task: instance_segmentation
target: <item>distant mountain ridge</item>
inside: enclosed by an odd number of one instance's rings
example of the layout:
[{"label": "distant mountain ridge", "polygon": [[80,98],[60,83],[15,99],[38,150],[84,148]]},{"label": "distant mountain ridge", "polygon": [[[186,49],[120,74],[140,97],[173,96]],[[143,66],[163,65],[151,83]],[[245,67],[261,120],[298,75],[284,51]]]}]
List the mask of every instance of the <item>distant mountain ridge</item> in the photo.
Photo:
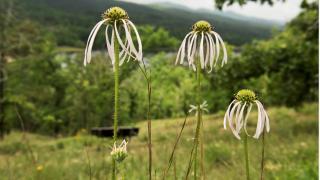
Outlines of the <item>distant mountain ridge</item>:
[{"label": "distant mountain ridge", "polygon": [[[191,28],[192,24],[201,19],[205,19],[212,23],[218,33],[219,32],[226,41],[232,44],[239,45],[249,42],[254,39],[261,39],[270,37],[272,27],[270,23],[253,21],[246,19],[243,20],[230,17],[217,13],[212,13],[205,11],[193,11],[180,6],[165,7],[157,5],[152,5],[148,6],[126,2],[105,0],[46,0],[26,0],[18,2],[24,10],[23,14],[27,17],[34,20],[47,27],[50,32],[59,35],[58,42],[61,45],[73,45],[78,46],[85,42],[91,29],[97,21],[101,19],[101,14],[108,8],[114,6],[120,6],[127,10],[132,21],[138,25],[144,25],[149,24],[163,27],[169,30],[171,34],[181,39]],[[279,27],[276,23],[274,27]]]}]

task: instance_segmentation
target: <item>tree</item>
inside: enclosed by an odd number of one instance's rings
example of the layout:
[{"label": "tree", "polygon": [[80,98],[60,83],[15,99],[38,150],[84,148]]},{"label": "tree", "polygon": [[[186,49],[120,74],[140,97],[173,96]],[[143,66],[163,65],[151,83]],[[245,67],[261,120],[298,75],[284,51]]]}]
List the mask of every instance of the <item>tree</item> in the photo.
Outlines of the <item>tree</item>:
[{"label": "tree", "polygon": [[158,28],[148,25],[144,26],[139,26],[139,31],[142,35],[142,42],[144,50],[144,52],[151,53],[153,53],[163,51],[171,51],[177,48],[179,42],[175,37],[171,36],[169,32],[165,29],[161,27]]},{"label": "tree", "polygon": [[[15,79],[15,75],[20,74],[22,69],[27,67],[22,67],[16,71],[11,71],[11,65],[14,65],[22,59],[27,59],[38,53],[47,53],[52,50],[50,43],[54,42],[48,34],[42,33],[38,24],[26,19],[16,17],[16,12],[19,8],[15,0],[2,0],[2,5],[0,11],[0,26],[1,30],[0,57],[0,137],[4,137],[5,131],[10,129],[6,127],[10,125],[10,119],[14,115],[16,120],[16,112],[13,111],[12,105],[23,105],[28,107],[32,107],[32,103],[28,102],[26,97],[20,96],[19,92],[16,94],[12,93],[21,85],[21,79]],[[14,87],[11,84],[16,83]]]},{"label": "tree", "polygon": [[286,0],[215,0],[215,4],[217,8],[222,9],[225,4],[229,6],[230,5],[231,5],[235,3],[237,3],[242,6],[243,5],[244,5],[249,2],[258,2],[262,4],[267,3],[270,5],[273,5],[274,3],[275,2],[280,1],[284,2]]},{"label": "tree", "polygon": [[223,72],[213,75],[210,79],[214,90],[222,87],[231,93],[233,93],[242,88],[248,88],[256,90],[261,98],[263,98],[265,103],[271,104],[297,106],[306,101],[315,101],[318,96],[318,15],[318,4],[315,2],[313,3],[302,4],[304,9],[300,14],[285,27],[283,31],[276,34],[269,40],[260,41],[256,41],[243,47],[240,55],[232,58],[231,59]]},{"label": "tree", "polygon": [[0,9],[0,26],[1,30],[0,37],[1,41],[0,46],[0,139],[2,139],[5,133],[5,102],[4,104],[5,98],[4,100],[5,95],[5,91],[6,69],[5,69],[7,58],[10,53],[12,46],[8,37],[8,36],[11,31],[13,25],[14,17],[13,12],[14,2],[11,0],[5,0],[2,4],[1,8]]}]

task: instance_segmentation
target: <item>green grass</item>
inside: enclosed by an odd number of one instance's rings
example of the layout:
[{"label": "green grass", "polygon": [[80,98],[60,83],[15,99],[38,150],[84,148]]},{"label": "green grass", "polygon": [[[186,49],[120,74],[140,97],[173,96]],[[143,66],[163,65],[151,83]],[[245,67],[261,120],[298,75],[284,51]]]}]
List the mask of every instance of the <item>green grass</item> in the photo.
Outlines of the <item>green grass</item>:
[{"label": "green grass", "polygon": [[[31,134],[25,134],[35,157],[35,163],[31,158],[26,141],[22,139],[22,132],[11,132],[0,144],[0,179],[43,179],[50,180],[69,179],[89,179],[89,168],[86,150],[90,159],[93,179],[109,179],[111,164],[109,153],[111,149],[111,139],[101,139],[81,133],[73,137],[61,138],[54,138]],[[271,131],[266,137],[266,154],[265,179],[293,180],[291,179],[307,180],[318,179],[318,146],[317,142],[318,126],[318,104],[306,104],[302,107],[295,109],[280,107],[268,108],[268,112],[271,122]],[[224,131],[223,126],[223,111],[214,115],[204,116],[205,166],[207,179],[244,179],[245,173],[242,143],[233,136],[230,130]],[[180,129],[183,119],[170,119],[153,121],[153,140],[154,158],[153,165],[155,175],[159,180],[167,164],[176,136]],[[146,122],[141,122],[137,124],[141,131],[138,136],[129,140],[129,156],[123,163],[119,174],[126,179],[137,179],[141,180],[147,178],[147,145]],[[186,170],[188,159],[192,145],[192,139],[196,121],[193,116],[188,120],[176,153],[176,170],[178,179],[182,179]],[[252,179],[259,179],[261,142],[250,138],[249,143],[250,165]],[[173,166],[169,173],[169,179],[173,179]],[[41,165],[43,170],[37,170]],[[252,122],[254,117],[250,117]],[[251,127],[251,132],[255,129]]]}]

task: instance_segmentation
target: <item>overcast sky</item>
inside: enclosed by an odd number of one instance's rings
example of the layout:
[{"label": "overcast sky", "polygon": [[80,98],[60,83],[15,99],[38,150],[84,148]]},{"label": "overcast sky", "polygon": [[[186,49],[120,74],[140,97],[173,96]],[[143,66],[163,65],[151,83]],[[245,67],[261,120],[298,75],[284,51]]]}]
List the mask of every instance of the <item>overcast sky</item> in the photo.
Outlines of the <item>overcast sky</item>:
[{"label": "overcast sky", "polygon": [[[258,3],[251,2],[241,8],[239,5],[226,6],[223,11],[232,11],[236,13],[244,15],[249,16],[271,20],[281,21],[282,22],[286,22],[290,20],[296,16],[300,11],[300,4],[302,0],[286,0],[286,2],[276,2],[272,7],[267,4],[262,5]],[[167,2],[174,3],[186,6],[190,8],[195,9],[204,8],[214,10],[214,0],[122,0],[124,1],[128,1],[136,3],[141,3],[143,4],[161,2]]]}]

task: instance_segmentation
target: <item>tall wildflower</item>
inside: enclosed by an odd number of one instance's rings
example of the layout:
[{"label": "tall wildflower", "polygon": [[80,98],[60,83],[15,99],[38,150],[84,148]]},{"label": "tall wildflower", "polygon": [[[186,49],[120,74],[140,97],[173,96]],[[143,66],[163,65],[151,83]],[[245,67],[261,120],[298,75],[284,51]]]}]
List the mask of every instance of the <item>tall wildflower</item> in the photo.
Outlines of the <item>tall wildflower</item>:
[{"label": "tall wildflower", "polygon": [[182,42],[177,55],[176,60],[176,64],[183,64],[186,59],[188,64],[195,72],[197,70],[196,63],[196,59],[199,59],[200,69],[209,69],[209,72],[211,72],[213,68],[217,65],[219,60],[221,48],[222,48],[223,58],[221,63],[221,67],[222,66],[227,63],[227,51],[224,43],[222,39],[219,34],[215,32],[209,22],[201,20],[195,23],[192,27],[192,31],[187,34]]},{"label": "tall wildflower", "polygon": [[[134,60],[142,61],[142,45],[140,36],[135,26],[129,19],[127,12],[123,9],[119,7],[113,7],[106,10],[102,15],[102,20],[97,23],[92,30],[89,36],[86,47],[85,51],[84,60],[84,66],[91,62],[92,53],[92,49],[95,38],[98,32],[102,25],[105,25],[105,41],[107,49],[108,54],[111,60],[114,70],[116,69],[117,64],[122,65],[125,61],[131,58]],[[134,42],[132,37],[133,33],[137,39],[138,49]],[[121,37],[121,28],[123,31],[123,37]],[[120,57],[120,62],[115,62],[119,60]],[[120,54],[118,53],[120,49]]]},{"label": "tall wildflower", "polygon": [[247,137],[251,137],[250,136],[247,130],[247,121],[253,105],[256,105],[258,110],[258,116],[256,130],[252,138],[258,139],[262,133],[262,141],[263,145],[262,150],[261,174],[261,179],[263,175],[264,151],[264,135],[265,129],[268,133],[270,130],[270,125],[269,118],[262,104],[257,97],[253,91],[247,89],[243,89],[238,92],[235,96],[235,98],[228,107],[224,117],[224,129],[227,129],[227,122],[233,134],[237,139],[241,139],[240,135],[241,129],[244,129],[245,134],[243,135],[244,149],[245,153],[246,171],[247,180],[250,180],[249,166],[248,141]]},{"label": "tall wildflower", "polygon": [[202,134],[203,128],[202,115],[205,110],[206,112],[206,102],[201,103],[203,100],[201,96],[201,71],[204,70],[211,72],[216,65],[219,64],[222,66],[227,63],[227,51],[224,43],[221,37],[218,33],[213,30],[214,29],[209,22],[202,20],[195,23],[192,27],[192,31],[187,34],[183,40],[177,54],[176,60],[176,64],[183,64],[187,63],[192,70],[196,72],[197,85],[196,98],[196,106],[191,104],[191,108],[189,112],[196,111],[197,120],[196,131],[194,137],[194,142],[190,157],[186,178],[188,178],[191,169],[192,163],[194,166],[194,176],[197,180],[197,165],[197,156],[198,146],[200,143],[201,151],[200,167],[201,169],[201,178],[205,177],[204,176],[204,159]]},{"label": "tall wildflower", "polygon": [[[123,9],[119,7],[113,7],[106,10],[102,15],[102,20],[97,23],[92,30],[89,36],[85,50],[84,61],[85,66],[91,62],[92,53],[92,49],[95,38],[100,28],[105,24],[105,38],[106,48],[112,64],[114,73],[114,107],[113,138],[114,144],[116,144],[118,127],[119,101],[119,68],[125,61],[129,61],[131,59],[136,60],[139,62],[143,62],[142,45],[141,41],[140,36],[135,26],[129,19],[127,12]],[[116,151],[119,150],[124,150],[126,148],[117,148],[112,151],[118,153],[111,154],[113,158],[112,174],[112,180],[116,179],[116,163],[119,159],[118,155],[122,155],[126,154],[126,151]],[[136,42],[133,41],[133,36],[137,37],[136,38]],[[123,146],[122,146],[126,147],[126,142]],[[114,158],[116,156],[118,158]]]}]

